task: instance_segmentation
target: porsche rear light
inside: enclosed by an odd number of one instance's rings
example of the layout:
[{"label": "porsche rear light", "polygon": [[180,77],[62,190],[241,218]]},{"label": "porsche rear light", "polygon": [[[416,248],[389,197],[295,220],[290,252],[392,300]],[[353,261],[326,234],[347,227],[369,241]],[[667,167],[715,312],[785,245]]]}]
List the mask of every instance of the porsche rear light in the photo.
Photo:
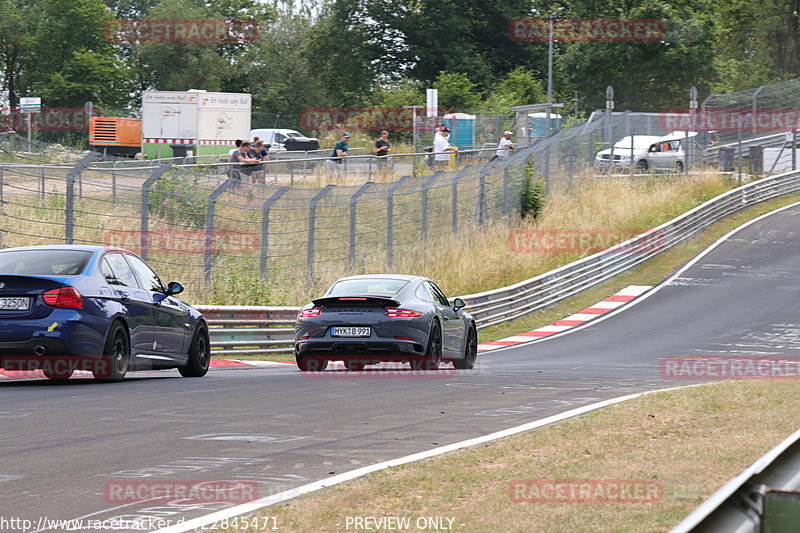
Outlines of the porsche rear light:
[{"label": "porsche rear light", "polygon": [[303,310],[299,312],[298,318],[312,318],[317,317],[321,314],[322,310],[321,308],[310,308],[312,309]]},{"label": "porsche rear light", "polygon": [[342,301],[365,301],[368,299],[364,297],[340,297],[339,300]]},{"label": "porsche rear light", "polygon": [[420,312],[405,309],[391,308],[386,308],[385,311],[386,316],[391,317],[419,317],[423,314]]},{"label": "porsche rear light", "polygon": [[53,307],[66,308],[82,308],[83,304],[82,295],[74,287],[68,286],[50,290],[43,292],[42,297],[45,303]]}]

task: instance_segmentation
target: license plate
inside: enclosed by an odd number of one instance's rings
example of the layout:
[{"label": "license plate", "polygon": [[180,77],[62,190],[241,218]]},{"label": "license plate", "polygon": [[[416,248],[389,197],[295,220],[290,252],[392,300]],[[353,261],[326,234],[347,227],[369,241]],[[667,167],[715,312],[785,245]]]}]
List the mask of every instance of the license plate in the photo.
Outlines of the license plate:
[{"label": "license plate", "polygon": [[331,336],[340,337],[367,337],[371,336],[371,327],[331,327]]},{"label": "license plate", "polygon": [[30,306],[30,297],[0,297],[0,310],[13,310],[20,311],[29,310]]}]

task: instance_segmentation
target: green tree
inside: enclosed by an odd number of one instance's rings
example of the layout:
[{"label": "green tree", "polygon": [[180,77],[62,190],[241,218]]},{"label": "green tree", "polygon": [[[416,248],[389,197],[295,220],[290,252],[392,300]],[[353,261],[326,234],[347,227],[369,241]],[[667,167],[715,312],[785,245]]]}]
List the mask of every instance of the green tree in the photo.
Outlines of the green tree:
[{"label": "green tree", "polygon": [[476,84],[471,81],[468,75],[460,72],[451,73],[442,71],[433,83],[433,88],[438,89],[438,103],[440,108],[448,108],[458,112],[471,112],[477,109],[481,104],[482,94],[478,89]]},{"label": "green tree", "polygon": [[522,67],[518,67],[504,76],[490,93],[485,101],[480,107],[480,112],[491,113],[507,113],[510,107],[515,106],[546,102],[546,94],[541,81],[533,70]]},{"label": "green tree", "polygon": [[664,37],[658,42],[594,42],[559,45],[557,63],[560,75],[556,90],[565,98],[571,97],[573,90],[577,91],[586,109],[605,108],[605,89],[609,84],[615,88],[615,108],[643,111],[655,111],[687,107],[689,87],[694,86],[706,93],[714,79],[714,42],[716,31],[712,13],[704,11],[709,5],[690,1],[671,4],[662,3],[656,0],[633,0],[624,4],[616,4],[581,0],[572,3],[570,16],[585,18],[661,19],[664,29]]},{"label": "green tree", "polygon": [[35,42],[35,28],[36,12],[33,5],[28,0],[0,0],[0,66],[2,66],[2,89],[8,92],[8,107],[15,108],[18,104],[19,92],[25,90],[24,86],[20,87],[20,80],[23,70],[31,63],[31,50]]}]

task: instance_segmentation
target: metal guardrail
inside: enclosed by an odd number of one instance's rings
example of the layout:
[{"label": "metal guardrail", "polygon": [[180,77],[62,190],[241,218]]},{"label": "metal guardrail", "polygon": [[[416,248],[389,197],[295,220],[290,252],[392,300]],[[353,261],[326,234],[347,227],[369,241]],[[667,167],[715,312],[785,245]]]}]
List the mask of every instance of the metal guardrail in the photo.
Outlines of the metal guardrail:
[{"label": "metal guardrail", "polygon": [[[609,249],[579,260],[554,270],[510,286],[460,297],[468,304],[466,308],[475,318],[479,329],[514,320],[552,306],[563,300],[611,279],[658,255],[725,217],[752,205],[783,195],[800,191],[800,171],[793,171],[747,184],[718,196],[672,220]],[[293,322],[299,307],[265,307],[199,306],[211,326],[211,342],[215,354],[225,355],[291,352],[293,341]]]},{"label": "metal guardrail", "polygon": [[719,532],[760,533],[766,531],[797,531],[796,518],[800,512],[800,462],[800,430],[798,430],[727,483],[675,527],[670,533],[704,533]]}]

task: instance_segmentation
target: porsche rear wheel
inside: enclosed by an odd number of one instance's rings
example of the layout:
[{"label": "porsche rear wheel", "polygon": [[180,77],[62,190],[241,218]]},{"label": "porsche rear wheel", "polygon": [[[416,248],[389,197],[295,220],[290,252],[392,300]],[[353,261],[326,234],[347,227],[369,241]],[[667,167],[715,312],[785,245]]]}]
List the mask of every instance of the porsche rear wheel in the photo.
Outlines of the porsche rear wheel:
[{"label": "porsche rear wheel", "polygon": [[442,359],[442,333],[441,328],[438,322],[434,321],[428,341],[424,359],[417,360],[412,362],[412,369],[419,370],[437,370]]},{"label": "porsche rear wheel", "polygon": [[325,359],[307,358],[296,355],[296,362],[299,370],[303,372],[318,372],[323,371],[327,368],[329,360]]}]

